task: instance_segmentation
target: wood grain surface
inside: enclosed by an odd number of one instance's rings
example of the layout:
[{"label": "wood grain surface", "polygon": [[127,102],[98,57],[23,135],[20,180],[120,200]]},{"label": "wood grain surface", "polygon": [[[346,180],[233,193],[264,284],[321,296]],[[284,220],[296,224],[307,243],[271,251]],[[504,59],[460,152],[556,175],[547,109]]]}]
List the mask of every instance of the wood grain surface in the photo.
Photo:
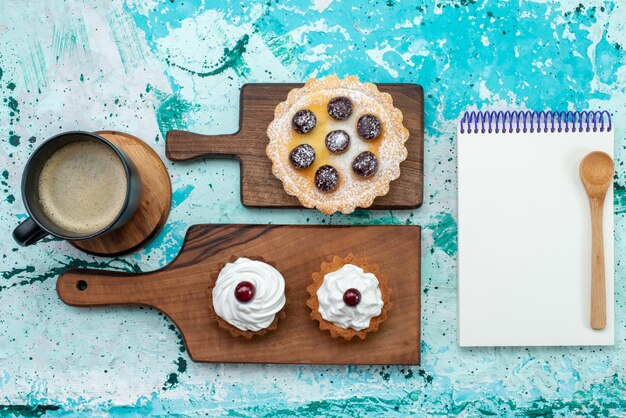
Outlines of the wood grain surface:
[{"label": "wood grain surface", "polygon": [[[67,304],[80,307],[119,305],[142,305],[154,307],[169,317],[180,330],[191,359],[198,362],[300,363],[321,364],[419,364],[420,354],[420,226],[337,226],[247,225],[195,225],[188,230],[182,250],[171,264],[157,271],[137,274],[81,269],[68,269],[57,281],[57,294]],[[319,270],[322,262],[329,261],[336,255],[343,257],[350,253],[367,259],[387,275],[393,304],[387,320],[381,326],[377,334],[368,335],[364,341],[333,339],[328,332],[319,330],[318,323],[309,318],[310,310],[305,303],[308,298],[306,288],[312,281],[311,274]],[[275,332],[252,340],[233,337],[209,317],[208,300],[209,277],[217,274],[218,265],[233,256],[260,256],[275,263],[277,268],[285,277],[287,302],[286,315]]]},{"label": "wood grain surface", "polygon": [[[290,90],[303,84],[246,84],[241,88],[240,111],[240,125],[238,133],[223,135],[203,135],[174,130],[167,133],[166,142],[166,157],[174,161],[184,161],[200,157],[231,157],[239,160],[241,168],[241,200],[243,205],[253,207],[270,207],[293,208],[301,207],[297,199],[285,193],[281,182],[271,173],[271,162],[264,152],[268,141],[266,130],[269,124],[273,120],[275,107],[286,98]],[[389,193],[376,199],[371,209],[409,209],[419,207],[423,199],[423,156],[424,134],[423,89],[417,84],[376,84],[380,90],[391,94],[395,106],[401,110],[404,116],[404,124],[411,134],[407,143],[408,157],[401,165],[401,177],[392,182]]]},{"label": "wood grain surface", "polygon": [[90,240],[72,241],[71,244],[77,248],[88,253],[101,256],[112,256],[126,254],[137,250],[152,240],[160,231],[165,224],[171,207],[171,183],[167,169],[156,152],[148,145],[140,139],[126,133],[113,131],[100,131],[95,133],[107,139],[119,147],[133,161],[139,172],[141,178],[142,192],[138,209],[130,220],[120,228],[104,235]]}]

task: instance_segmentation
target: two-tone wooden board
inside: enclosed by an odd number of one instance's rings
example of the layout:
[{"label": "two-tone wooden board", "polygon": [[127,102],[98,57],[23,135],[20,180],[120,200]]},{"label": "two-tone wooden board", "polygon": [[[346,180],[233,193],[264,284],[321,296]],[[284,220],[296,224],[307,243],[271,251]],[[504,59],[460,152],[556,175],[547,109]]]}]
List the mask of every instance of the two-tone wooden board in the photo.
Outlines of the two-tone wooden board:
[{"label": "two-tone wooden board", "polygon": [[[188,230],[181,252],[168,266],[156,271],[138,274],[81,269],[69,269],[60,276],[57,283],[58,296],[67,304],[80,307],[116,305],[141,305],[154,307],[169,317],[179,329],[192,360],[202,362],[298,363],[325,364],[419,364],[420,354],[420,226],[353,226],[197,225]],[[370,335],[363,341],[357,339],[350,341],[333,339],[328,332],[319,330],[318,323],[309,318],[310,310],[305,304],[309,296],[306,289],[311,282],[311,274],[319,270],[322,262],[329,261],[336,255],[344,257],[351,253],[377,265],[388,278],[392,304],[387,321],[382,324],[377,334]],[[208,300],[209,277],[218,273],[218,266],[233,256],[261,256],[274,263],[286,279],[287,299],[286,318],[280,322],[276,332],[251,340],[233,337],[209,317]]]},{"label": "two-tone wooden board", "polygon": [[[166,139],[166,157],[174,161],[184,161],[200,157],[231,157],[239,160],[241,168],[241,200],[243,205],[251,207],[300,208],[297,198],[285,194],[281,182],[271,173],[271,163],[265,152],[268,139],[266,132],[268,126],[274,117],[274,110],[279,103],[285,100],[290,90],[303,84],[246,84],[241,88],[240,109],[240,124],[239,131],[233,134],[221,135],[202,135],[179,130],[168,131]],[[391,94],[395,106],[402,111],[404,118],[403,122],[410,134],[407,144],[408,157],[401,165],[401,177],[391,183],[389,194],[376,199],[370,209],[411,209],[421,206],[423,198],[423,162],[424,128],[423,91],[420,85],[412,84],[376,84],[380,90]]]}]

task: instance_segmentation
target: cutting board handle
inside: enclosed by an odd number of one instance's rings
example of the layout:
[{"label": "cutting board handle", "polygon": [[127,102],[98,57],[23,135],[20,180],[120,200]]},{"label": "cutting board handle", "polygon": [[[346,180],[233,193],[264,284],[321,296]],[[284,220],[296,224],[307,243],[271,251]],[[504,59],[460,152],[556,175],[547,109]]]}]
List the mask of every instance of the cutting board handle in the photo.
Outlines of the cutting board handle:
[{"label": "cutting board handle", "polygon": [[211,135],[203,135],[180,130],[172,130],[167,132],[166,137],[166,156],[169,160],[176,161],[184,161],[208,155],[233,156],[235,157],[240,154],[245,147],[244,145],[245,141],[241,137],[238,132],[233,134]]},{"label": "cutting board handle", "polygon": [[83,307],[117,305],[142,305],[153,306],[151,296],[155,277],[154,273],[146,274],[129,273],[88,269],[77,269],[71,268],[62,273],[57,282],[56,288],[58,295],[63,302],[72,306]]}]

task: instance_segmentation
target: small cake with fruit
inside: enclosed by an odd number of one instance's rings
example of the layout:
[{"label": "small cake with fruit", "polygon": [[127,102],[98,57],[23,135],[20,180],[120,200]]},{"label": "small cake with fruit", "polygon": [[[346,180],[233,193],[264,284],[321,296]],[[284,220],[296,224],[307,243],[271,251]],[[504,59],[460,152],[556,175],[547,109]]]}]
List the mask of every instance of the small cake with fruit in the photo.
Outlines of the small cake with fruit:
[{"label": "small cake with fruit", "polygon": [[400,163],[408,157],[405,145],[410,133],[402,124],[403,116],[400,110],[394,107],[390,94],[380,92],[374,84],[361,82],[355,77],[340,79],[334,75],[321,80],[313,79],[306,82],[304,87],[292,90],[285,101],[277,106],[274,119],[267,128],[269,140],[266,152],[272,163],[272,172],[281,181],[287,194],[297,197],[303,206],[318,209],[328,215],[335,212],[352,213],[357,207],[366,208],[371,206],[375,198],[387,194],[391,181],[400,176]]},{"label": "small cake with fruit", "polygon": [[278,327],[278,320],[285,317],[284,308],[286,302],[285,291],[285,281],[281,273],[272,265],[260,257],[233,257],[229,262],[222,266],[216,278],[212,280],[209,289],[209,308],[211,317],[216,320],[219,326],[228,331],[234,336],[239,336],[249,339],[255,336],[261,336]]},{"label": "small cake with fruit", "polygon": [[313,274],[313,282],[307,289],[310,296],[306,304],[311,308],[311,319],[318,321],[320,329],[329,331],[333,338],[343,338],[347,340],[357,337],[363,340],[368,334],[377,332],[381,323],[386,320],[388,310],[392,307],[389,300],[390,292],[387,283],[387,279],[379,270],[378,266],[371,264],[364,258],[358,258],[351,254],[344,258],[336,257],[330,262],[322,264],[320,271]]}]

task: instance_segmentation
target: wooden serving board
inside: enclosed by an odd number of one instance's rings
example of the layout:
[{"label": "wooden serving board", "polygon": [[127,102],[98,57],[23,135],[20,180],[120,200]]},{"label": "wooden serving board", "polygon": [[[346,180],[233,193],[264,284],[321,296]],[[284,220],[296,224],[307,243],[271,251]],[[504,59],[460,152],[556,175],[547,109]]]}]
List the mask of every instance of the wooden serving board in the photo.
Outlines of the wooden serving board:
[{"label": "wooden serving board", "polygon": [[[154,307],[169,317],[179,329],[192,360],[200,362],[299,363],[324,364],[419,364],[420,354],[420,226],[330,226],[220,225],[195,225],[188,230],[181,252],[170,265],[156,271],[138,274],[82,269],[68,269],[57,280],[57,294],[67,304],[80,307],[116,305],[141,305]],[[310,310],[305,303],[309,296],[306,287],[312,282],[311,274],[319,270],[322,262],[331,260],[335,255],[344,257],[350,253],[367,258],[372,263],[377,264],[387,277],[393,305],[377,333],[368,335],[365,340],[333,339],[327,331],[321,331],[317,323],[309,318]],[[275,263],[277,268],[285,277],[287,302],[286,315],[275,332],[250,340],[233,337],[209,317],[208,300],[209,277],[217,274],[218,265],[233,256],[260,256]]]},{"label": "wooden serving board", "polygon": [[[233,134],[221,135],[203,135],[177,130],[168,131],[166,139],[166,157],[174,161],[183,161],[199,157],[224,157],[229,156],[239,160],[241,168],[241,200],[243,205],[251,207],[267,207],[296,208],[301,207],[297,199],[285,193],[281,182],[271,173],[271,162],[264,152],[268,141],[266,129],[274,117],[274,110],[279,103],[285,100],[290,90],[303,84],[246,84],[241,88],[240,109],[240,124],[239,131]],[[401,165],[401,177],[392,182],[389,193],[376,199],[371,209],[411,209],[421,206],[423,198],[423,147],[424,143],[423,120],[423,91],[420,85],[413,84],[376,84],[380,90],[391,94],[395,106],[401,110],[404,116],[404,124],[411,134],[407,143],[408,157]]]}]

